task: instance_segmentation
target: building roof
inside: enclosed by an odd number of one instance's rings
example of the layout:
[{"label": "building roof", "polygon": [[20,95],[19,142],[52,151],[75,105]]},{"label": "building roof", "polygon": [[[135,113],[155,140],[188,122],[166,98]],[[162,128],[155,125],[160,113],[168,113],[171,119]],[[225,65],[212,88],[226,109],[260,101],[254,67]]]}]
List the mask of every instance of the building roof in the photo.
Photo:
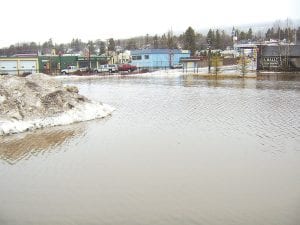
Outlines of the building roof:
[{"label": "building roof", "polygon": [[131,50],[131,55],[149,54],[171,54],[169,53],[174,54],[190,54],[190,51],[188,50],[171,49],[142,49],[140,50]]},{"label": "building roof", "polygon": [[300,57],[300,45],[281,45],[273,46],[261,45],[263,46],[258,46],[259,50],[263,56],[268,57],[285,56],[285,55],[293,57]]},{"label": "building roof", "polygon": [[234,47],[237,48],[248,48],[246,49],[250,48],[248,49],[255,48],[257,47],[257,44],[253,43],[243,43],[245,44],[241,43],[239,44],[235,44]]},{"label": "building roof", "polygon": [[180,62],[198,62],[203,61],[207,59],[207,57],[199,56],[201,57],[188,57],[182,58],[181,57]]}]

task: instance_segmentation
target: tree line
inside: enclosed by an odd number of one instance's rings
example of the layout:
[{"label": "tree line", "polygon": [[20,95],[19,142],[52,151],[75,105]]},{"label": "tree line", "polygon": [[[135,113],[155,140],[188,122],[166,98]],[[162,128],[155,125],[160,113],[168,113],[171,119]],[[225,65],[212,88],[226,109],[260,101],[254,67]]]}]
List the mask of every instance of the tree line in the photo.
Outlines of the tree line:
[{"label": "tree line", "polygon": [[74,37],[69,43],[61,44],[54,43],[52,39],[40,44],[34,42],[24,43],[20,43],[12,45],[7,48],[0,48],[0,56],[10,56],[21,53],[24,54],[51,54],[52,49],[55,49],[56,54],[64,54],[68,53],[73,54],[87,49],[92,54],[102,55],[103,54],[109,54],[112,52],[121,52],[125,50],[152,48],[185,49],[190,50],[193,56],[197,51],[206,50],[209,46],[212,49],[219,49],[223,50],[227,47],[233,47],[233,37],[236,37],[238,41],[242,42],[257,41],[263,41],[272,39],[281,40],[285,40],[292,43],[295,40],[296,34],[300,37],[300,27],[297,29],[289,27],[282,28],[277,25],[275,25],[268,29],[265,34],[258,32],[254,33],[250,27],[247,31],[240,30],[233,27],[231,34],[226,33],[224,30],[216,29],[209,29],[208,33],[205,35],[195,31],[192,27],[188,27],[184,33],[175,35],[171,30],[161,35],[152,35],[147,34],[144,36],[135,37],[127,39],[116,39],[111,38],[107,40],[102,40],[98,39],[93,41],[84,42],[80,39]]}]

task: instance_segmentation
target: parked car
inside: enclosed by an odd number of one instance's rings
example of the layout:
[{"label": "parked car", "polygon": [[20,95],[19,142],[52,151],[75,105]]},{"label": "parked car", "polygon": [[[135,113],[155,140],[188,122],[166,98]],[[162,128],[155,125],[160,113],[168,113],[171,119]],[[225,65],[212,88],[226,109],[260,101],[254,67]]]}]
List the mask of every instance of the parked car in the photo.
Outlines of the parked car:
[{"label": "parked car", "polygon": [[61,70],[61,73],[64,74],[69,74],[74,73],[80,70],[79,69],[79,68],[75,66],[69,66],[65,69]]},{"label": "parked car", "polygon": [[115,64],[104,64],[106,65],[102,65],[98,68],[94,69],[94,72],[98,73],[105,72],[113,73],[114,72],[118,72],[118,66]]},{"label": "parked car", "polygon": [[118,65],[118,70],[121,71],[126,71],[131,72],[136,70],[138,68],[136,66],[129,64],[122,64]]},{"label": "parked car", "polygon": [[87,67],[83,67],[79,68],[79,71],[84,72],[88,72],[89,70],[89,68]]},{"label": "parked car", "polygon": [[179,63],[178,64],[174,64],[170,67],[173,69],[179,69],[183,68],[183,64]]}]

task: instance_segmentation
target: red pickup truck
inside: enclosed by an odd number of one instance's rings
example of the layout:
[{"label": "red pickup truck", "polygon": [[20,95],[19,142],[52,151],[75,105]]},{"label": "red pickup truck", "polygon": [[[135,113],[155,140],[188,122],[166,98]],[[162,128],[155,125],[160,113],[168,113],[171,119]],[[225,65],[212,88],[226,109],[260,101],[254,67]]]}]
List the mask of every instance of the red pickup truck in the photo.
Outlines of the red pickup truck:
[{"label": "red pickup truck", "polygon": [[121,64],[119,65],[118,66],[118,71],[126,71],[131,72],[136,70],[138,68],[136,66],[129,64]]}]

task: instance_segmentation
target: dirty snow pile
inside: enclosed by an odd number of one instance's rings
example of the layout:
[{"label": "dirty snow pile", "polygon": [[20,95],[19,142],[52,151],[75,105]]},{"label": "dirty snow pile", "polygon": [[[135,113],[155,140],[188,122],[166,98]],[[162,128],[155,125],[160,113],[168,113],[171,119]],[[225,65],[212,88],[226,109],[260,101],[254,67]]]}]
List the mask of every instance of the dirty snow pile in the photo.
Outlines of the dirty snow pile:
[{"label": "dirty snow pile", "polygon": [[92,101],[79,94],[77,87],[71,86],[64,87],[62,84],[49,76],[42,74],[34,74],[26,77],[8,76],[0,76],[0,135],[17,133],[44,127],[70,124],[76,122],[90,120],[104,117],[112,113],[114,108],[101,103]]}]

